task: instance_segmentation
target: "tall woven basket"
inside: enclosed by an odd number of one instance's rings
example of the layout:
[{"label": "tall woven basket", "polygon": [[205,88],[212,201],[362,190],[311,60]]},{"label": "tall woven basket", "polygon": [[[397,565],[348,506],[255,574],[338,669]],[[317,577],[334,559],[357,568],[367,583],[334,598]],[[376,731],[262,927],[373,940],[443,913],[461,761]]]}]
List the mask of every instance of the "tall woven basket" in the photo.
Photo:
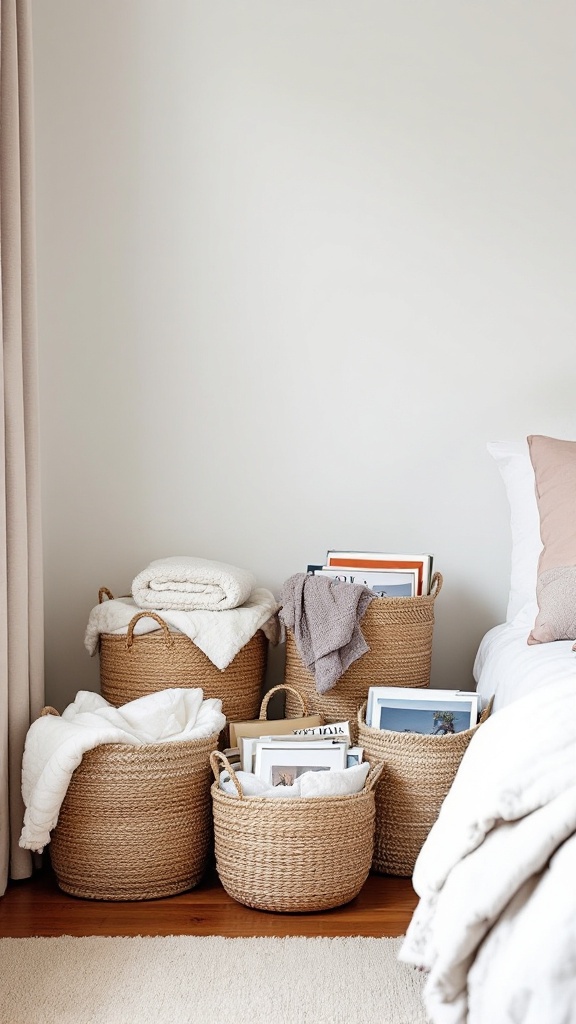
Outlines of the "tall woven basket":
[{"label": "tall woven basket", "polygon": [[[370,650],[352,664],[340,678],[333,689],[323,694],[318,693],[313,675],[302,663],[292,630],[286,629],[286,658],[285,681],[305,696],[310,712],[322,714],[327,722],[350,719],[352,740],[356,740],[356,721],[358,709],[367,697],[368,688],[372,685],[391,686],[424,687],[429,686],[434,622],[434,605],[442,587],[443,577],[438,571],[433,576],[429,595],[409,598],[379,598],[370,602],[361,622],[361,629]],[[294,715],[294,701],[289,693],[286,702],[286,715]]]},{"label": "tall woven basket", "polygon": [[[145,900],[173,895],[195,887],[204,874],[212,847],[212,829],[210,795],[211,770],[209,758],[218,741],[218,733],[200,740],[151,744],[138,747],[127,744],[103,744],[85,753],[80,764],[73,773],[50,843],[51,861],[60,888],[67,893],[88,899],[109,900]],[[53,708],[45,708],[41,714],[59,714]]]},{"label": "tall woven basket", "polygon": [[[116,707],[139,697],[168,688],[179,687],[201,687],[205,698],[221,698],[223,712],[228,719],[251,720],[258,712],[266,667],[267,641],[263,632],[259,629],[240,651],[225,670],[218,669],[210,660],[186,635],[170,631],[168,625],[155,611],[143,611],[135,614],[129,624],[126,635],[102,634],[100,638],[100,690],[105,699]],[[143,616],[152,618],[162,627],[158,632],[134,635],[134,626]],[[99,601],[113,596],[106,588],[100,588]]]},{"label": "tall woven basket", "polygon": [[[236,774],[223,753],[213,752],[211,762],[215,778],[212,788],[216,865],[223,887],[232,898],[249,907],[276,912],[307,912],[325,910],[348,903],[358,895],[368,876],[372,859],[375,814],[374,791],[380,772],[380,766],[372,767],[362,792],[353,795],[309,798],[287,798],[245,797]],[[222,766],[228,771],[238,793],[238,798],[219,789],[219,771]]]},{"label": "tall woven basket", "polygon": [[379,873],[411,877],[420,850],[439,813],[442,804],[455,777],[464,754],[476,731],[491,713],[491,701],[474,728],[451,735],[438,736],[396,732],[371,728],[365,722],[366,703],[358,712],[358,742],[364,749],[364,756],[373,763],[383,764],[383,770],[376,792],[376,819],[373,870]]}]

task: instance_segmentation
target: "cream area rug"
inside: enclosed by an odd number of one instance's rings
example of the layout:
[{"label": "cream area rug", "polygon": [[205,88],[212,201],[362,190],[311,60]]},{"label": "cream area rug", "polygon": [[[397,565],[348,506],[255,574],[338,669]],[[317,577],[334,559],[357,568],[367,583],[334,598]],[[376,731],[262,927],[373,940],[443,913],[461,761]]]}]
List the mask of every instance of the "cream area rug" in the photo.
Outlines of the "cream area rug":
[{"label": "cream area rug", "polygon": [[421,1002],[422,974],[395,959],[401,940],[360,937],[326,938],[240,938],[172,936],[124,938],[87,937],[0,939],[0,1021],[4,1024],[426,1024]]}]

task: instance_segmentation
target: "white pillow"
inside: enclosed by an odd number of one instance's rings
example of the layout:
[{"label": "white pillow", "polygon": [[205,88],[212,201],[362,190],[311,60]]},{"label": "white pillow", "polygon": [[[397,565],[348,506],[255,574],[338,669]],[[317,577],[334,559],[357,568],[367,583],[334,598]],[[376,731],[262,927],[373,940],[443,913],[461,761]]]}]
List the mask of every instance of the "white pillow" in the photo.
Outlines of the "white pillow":
[{"label": "white pillow", "polygon": [[538,612],[536,597],[537,565],[542,546],[538,508],[536,498],[534,472],[530,458],[527,440],[516,442],[495,441],[487,443],[488,452],[495,461],[503,479],[510,508],[510,522],[512,538],[510,584],[506,621],[531,626]]}]

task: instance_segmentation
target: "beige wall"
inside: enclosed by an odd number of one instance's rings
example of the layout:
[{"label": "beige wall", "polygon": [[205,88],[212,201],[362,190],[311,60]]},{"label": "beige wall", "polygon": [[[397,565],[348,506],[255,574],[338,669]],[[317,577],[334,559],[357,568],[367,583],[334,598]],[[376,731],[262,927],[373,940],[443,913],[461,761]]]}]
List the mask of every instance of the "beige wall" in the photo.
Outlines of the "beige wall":
[{"label": "beige wall", "polygon": [[43,481],[45,524],[48,698],[61,707],[81,688],[97,687],[97,665],[83,649],[84,627],[101,584],[123,594],[150,559],[180,552],[248,565],[271,590],[333,546],[431,551],[446,580],[438,605],[433,664],[434,685],[470,685],[473,655],[484,630],[502,619],[506,607],[509,542],[506,502],[496,468],[484,449],[488,439],[515,439],[534,431],[576,438],[574,349],[576,9],[568,2],[326,0],[34,0]]}]

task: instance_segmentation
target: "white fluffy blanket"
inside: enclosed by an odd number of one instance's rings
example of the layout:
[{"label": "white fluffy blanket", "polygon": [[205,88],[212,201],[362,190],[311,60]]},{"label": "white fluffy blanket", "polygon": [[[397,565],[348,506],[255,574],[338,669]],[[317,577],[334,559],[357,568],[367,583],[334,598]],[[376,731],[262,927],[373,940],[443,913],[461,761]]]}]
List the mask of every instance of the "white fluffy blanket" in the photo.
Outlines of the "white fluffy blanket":
[{"label": "white fluffy blanket", "polygon": [[227,564],[196,557],[173,556],[152,561],[132,582],[132,595],[139,607],[156,610],[169,609],[187,611],[202,609],[215,611],[237,608],[247,600],[257,583],[250,571]]},{"label": "white fluffy blanket", "polygon": [[46,715],[39,718],[30,726],[26,737],[22,769],[22,793],[26,810],[19,846],[40,852],[50,840],[50,832],[54,827],[73,772],[80,763],[85,752],[103,743],[119,743],[136,745],[199,739],[218,734],[226,723],[221,700],[213,698],[204,700],[202,688],[174,688],[145,696],[116,709],[98,694],[82,690],[60,716]]},{"label": "white fluffy blanket", "polygon": [[[338,796],[348,795],[359,792],[363,789],[370,767],[370,762],[364,762],[346,769],[315,772],[306,772],[299,777],[293,785],[272,787],[254,774],[243,771],[235,771],[245,797],[262,797],[282,799],[291,798]],[[220,788],[232,796],[239,796],[228,770],[220,773]]]},{"label": "white fluffy blanket", "polygon": [[[276,645],[279,639],[280,624],[277,615],[279,605],[270,591],[264,588],[255,588],[243,606],[218,612],[199,610],[189,612],[173,610],[155,609],[171,629],[184,634],[201,649],[217,668],[224,670],[258,630],[262,629],[269,640]],[[90,612],[83,643],[91,656],[96,654],[101,633],[125,634],[130,621],[137,612],[142,611],[131,597],[103,601]],[[143,617],[136,622],[133,634],[138,635],[161,629],[155,619]]]},{"label": "white fluffy blanket", "polygon": [[576,785],[576,680],[563,680],[530,693],[495,713],[476,733],[464,757],[450,792],[415,864],[413,883],[420,898],[400,952],[400,959],[429,971],[424,997],[431,1024],[574,1024],[576,1020]]}]

